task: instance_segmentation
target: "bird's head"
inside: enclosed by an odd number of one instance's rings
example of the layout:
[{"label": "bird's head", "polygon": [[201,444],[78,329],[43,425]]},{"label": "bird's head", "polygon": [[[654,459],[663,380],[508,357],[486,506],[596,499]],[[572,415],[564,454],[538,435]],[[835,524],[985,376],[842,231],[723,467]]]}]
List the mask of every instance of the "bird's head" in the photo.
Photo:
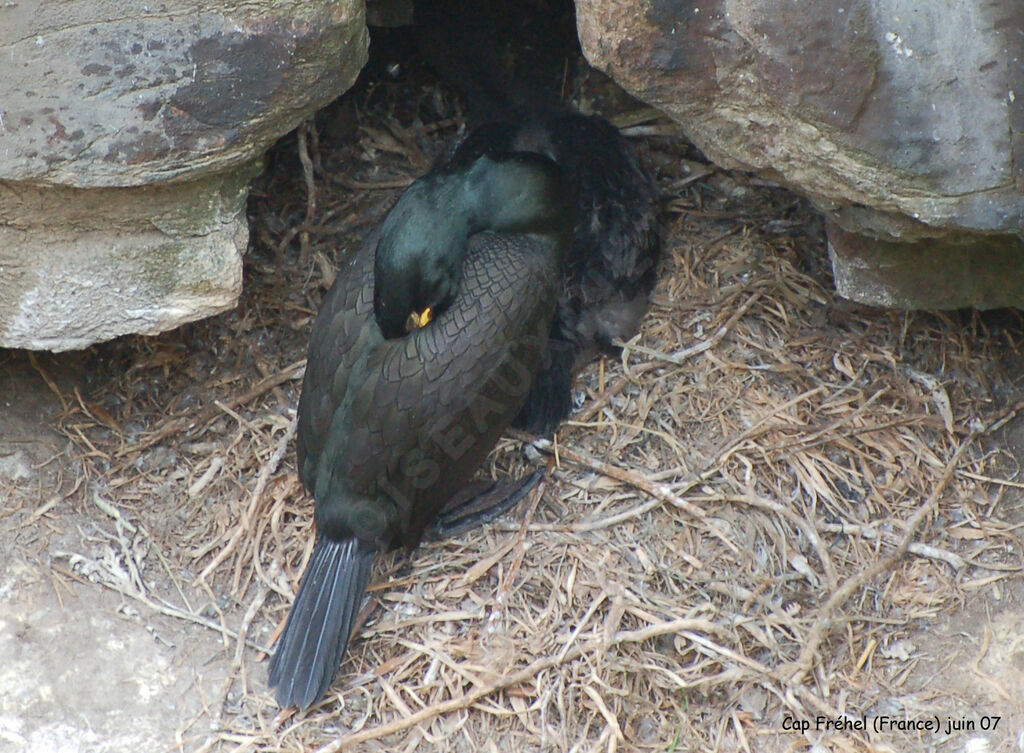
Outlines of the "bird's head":
[{"label": "bird's head", "polygon": [[458,198],[453,188],[435,180],[421,179],[410,186],[389,214],[382,227],[375,258],[374,310],[377,321],[385,337],[391,338],[405,335],[413,328],[425,325],[432,317],[449,306],[456,295],[470,227],[469,218],[459,211]]},{"label": "bird's head", "polygon": [[561,171],[552,160],[537,154],[519,153],[481,156],[468,165],[439,170],[415,181],[398,201],[382,225],[375,258],[374,314],[385,338],[401,337],[416,327],[423,326],[449,306],[457,295],[469,236],[483,230],[517,233],[535,233],[558,236],[563,251],[573,225],[570,195]]}]

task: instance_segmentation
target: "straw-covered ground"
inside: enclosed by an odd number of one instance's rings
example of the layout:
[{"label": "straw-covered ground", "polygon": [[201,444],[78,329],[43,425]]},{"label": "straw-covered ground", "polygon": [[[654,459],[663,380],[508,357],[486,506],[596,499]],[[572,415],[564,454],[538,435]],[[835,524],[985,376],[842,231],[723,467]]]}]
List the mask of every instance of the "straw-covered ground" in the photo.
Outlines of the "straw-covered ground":
[{"label": "straw-covered ground", "polygon": [[[497,476],[547,466],[544,482],[515,512],[458,538],[377,559],[365,617],[328,699],[305,715],[280,712],[266,688],[265,652],[280,629],[313,543],[311,501],[296,477],[292,428],[309,328],[334,270],[407,182],[422,172],[457,128],[460,113],[452,95],[415,79],[381,79],[361,87],[276,148],[250,205],[254,246],[246,259],[246,290],[236,311],[154,338],[128,338],[73,357],[3,355],[6,372],[39,379],[59,406],[50,424],[63,436],[59,455],[35,468],[39,481],[1,475],[0,543],[49,571],[58,592],[107,593],[144,623],[156,619],[173,642],[220,641],[203,665],[170,667],[188,678],[217,672],[215,688],[184,687],[181,698],[199,694],[198,710],[151,749],[198,751],[393,750],[496,751],[1019,750],[1024,720],[1024,646],[1020,466],[1024,326],[1017,312],[897,313],[851,305],[833,294],[820,220],[806,203],[784,189],[709,165],[667,122],[617,98],[577,95],[625,128],[665,192],[665,248],[661,276],[643,331],[615,357],[590,366],[577,381],[579,409],[551,443],[517,435],[501,441],[484,473]],[[867,730],[816,728],[822,723],[867,721]]]}]

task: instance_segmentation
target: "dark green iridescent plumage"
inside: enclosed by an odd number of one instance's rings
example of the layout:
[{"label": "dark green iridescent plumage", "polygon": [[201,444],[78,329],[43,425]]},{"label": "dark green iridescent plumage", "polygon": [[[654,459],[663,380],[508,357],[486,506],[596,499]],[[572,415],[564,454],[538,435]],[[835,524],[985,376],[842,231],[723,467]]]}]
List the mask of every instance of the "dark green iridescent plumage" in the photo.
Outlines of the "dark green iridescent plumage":
[{"label": "dark green iridescent plumage", "polygon": [[[456,169],[442,169],[416,182],[339,273],[314,324],[299,410],[298,455],[300,476],[316,500],[317,544],[269,670],[280,704],[307,707],[323,696],[343,655],[368,578],[373,552],[399,546],[414,547],[447,501],[467,483],[523,404],[544,353],[558,296],[558,284],[572,223],[570,196],[558,167],[539,155],[484,156]],[[430,324],[405,335],[399,323],[428,305],[438,313]]]},{"label": "dark green iridescent plumage", "polygon": [[457,144],[449,160],[453,165],[471,162],[482,154],[497,152],[540,153],[552,159],[565,173],[575,204],[575,225],[560,284],[558,305],[543,365],[535,379],[535,385],[513,425],[541,434],[552,433],[572,410],[571,390],[574,374],[603,350],[614,352],[614,342],[629,340],[638,331],[655,283],[661,245],[658,217],[658,195],[655,183],[616,128],[600,118],[555,108],[526,108],[510,113],[506,118],[479,125]]},{"label": "dark green iridescent plumage", "polygon": [[563,169],[575,199],[575,228],[561,283],[558,307],[544,363],[515,426],[546,435],[571,413],[573,376],[600,351],[615,352],[614,343],[633,338],[648,307],[660,255],[659,196],[653,179],[618,129],[599,117],[577,113],[563,98],[570,91],[581,54],[573,3],[556,0],[523,3],[512,0],[414,0],[415,22],[412,31],[422,58],[446,81],[465,95],[469,129],[444,161],[457,165],[494,152],[531,152],[546,155]]}]

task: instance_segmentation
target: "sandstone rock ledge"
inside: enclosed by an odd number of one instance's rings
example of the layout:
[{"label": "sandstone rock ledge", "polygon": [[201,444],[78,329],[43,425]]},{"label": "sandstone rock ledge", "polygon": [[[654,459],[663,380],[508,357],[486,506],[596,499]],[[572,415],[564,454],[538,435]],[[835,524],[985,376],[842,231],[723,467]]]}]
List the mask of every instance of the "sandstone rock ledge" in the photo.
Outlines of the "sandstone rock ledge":
[{"label": "sandstone rock ledge", "polygon": [[905,308],[1024,305],[1024,36],[1024,4],[973,0],[926,3],[904,0],[576,0],[579,34],[587,58],[630,92],[676,119],[699,148],[720,165],[754,171],[804,192],[826,214],[830,251],[840,293],[863,302]]},{"label": "sandstone rock ledge", "polygon": [[55,350],[78,348],[127,333],[155,333],[232,307],[241,289],[241,257],[247,246],[245,198],[260,157],[271,143],[351,85],[366,59],[368,41],[362,0],[232,0],[214,5],[185,0],[126,5],[93,0],[70,0],[58,5],[39,0],[0,5],[0,242],[0,346]]}]

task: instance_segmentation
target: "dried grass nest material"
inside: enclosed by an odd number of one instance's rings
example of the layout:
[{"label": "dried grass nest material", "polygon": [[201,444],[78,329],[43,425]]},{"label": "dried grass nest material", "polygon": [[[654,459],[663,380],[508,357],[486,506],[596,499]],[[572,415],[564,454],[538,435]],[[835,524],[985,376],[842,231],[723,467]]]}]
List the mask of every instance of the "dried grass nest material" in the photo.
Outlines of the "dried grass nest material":
[{"label": "dried grass nest material", "polygon": [[[904,314],[865,309],[837,300],[821,263],[822,235],[812,211],[790,194],[746,177],[718,171],[675,139],[655,134],[637,143],[667,194],[665,260],[650,314],[619,360],[597,362],[579,378],[580,409],[550,443],[509,436],[493,452],[486,474],[516,474],[547,462],[546,481],[516,513],[462,537],[379,559],[368,613],[327,702],[302,717],[280,712],[267,691],[261,653],[283,621],[312,546],[311,502],[297,481],[291,439],[308,329],[338,254],[351,250],[399,189],[429,164],[423,131],[365,112],[360,137],[327,148],[302,130],[251,203],[256,251],[248,260],[246,295],[238,311],[158,338],[139,338],[111,346],[125,369],[91,394],[63,395],[62,429],[74,445],[82,472],[75,489],[110,520],[129,576],[98,575],[133,599],[222,635],[233,676],[209,708],[216,725],[198,721],[167,749],[271,751],[397,750],[801,750],[813,740],[782,729],[783,719],[881,712],[901,698],[922,702],[914,670],[930,649],[909,639],[931,620],[994,588],[1019,584],[1021,506],[1017,467],[999,438],[1024,405],[1018,379],[1001,365],[1020,362],[1021,321],[992,322],[977,314]],[[827,750],[884,750],[872,735],[847,731],[816,739]],[[1019,714],[1020,698],[981,665],[976,668]],[[965,702],[950,685],[946,708]]]}]

